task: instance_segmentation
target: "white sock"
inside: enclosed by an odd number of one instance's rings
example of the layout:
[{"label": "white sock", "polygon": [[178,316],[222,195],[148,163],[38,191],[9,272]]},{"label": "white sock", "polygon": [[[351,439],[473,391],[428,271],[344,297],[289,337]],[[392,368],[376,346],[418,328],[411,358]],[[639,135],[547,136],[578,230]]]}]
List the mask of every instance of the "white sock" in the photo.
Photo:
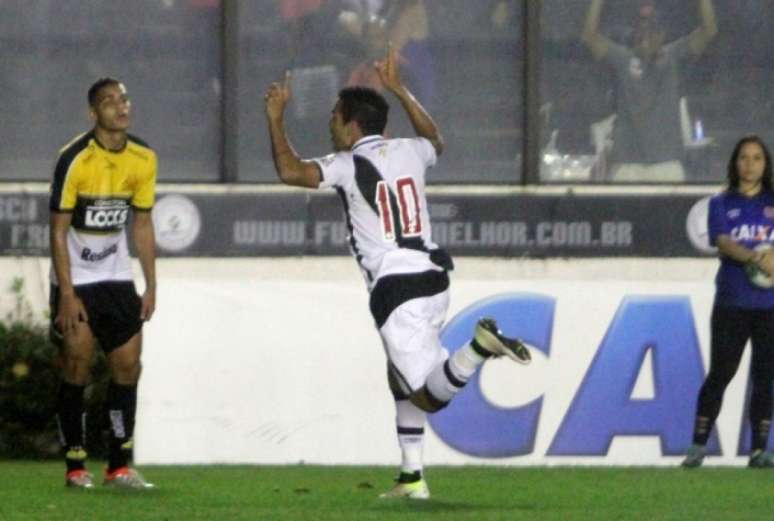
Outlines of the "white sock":
[{"label": "white sock", "polygon": [[486,359],[475,351],[469,343],[462,348],[458,350],[450,357],[449,361],[450,369],[455,376],[461,380],[466,381],[473,375],[478,368]]},{"label": "white sock", "polygon": [[463,388],[469,379],[486,359],[474,351],[469,343],[462,348],[458,350],[445,362],[434,368],[428,376],[426,383],[427,389],[434,398],[443,402],[449,402],[455,394]]},{"label": "white sock", "polygon": [[400,400],[396,402],[396,420],[398,439],[402,454],[401,471],[407,473],[421,472],[423,468],[423,453],[424,429],[427,413],[416,406],[408,400]]}]

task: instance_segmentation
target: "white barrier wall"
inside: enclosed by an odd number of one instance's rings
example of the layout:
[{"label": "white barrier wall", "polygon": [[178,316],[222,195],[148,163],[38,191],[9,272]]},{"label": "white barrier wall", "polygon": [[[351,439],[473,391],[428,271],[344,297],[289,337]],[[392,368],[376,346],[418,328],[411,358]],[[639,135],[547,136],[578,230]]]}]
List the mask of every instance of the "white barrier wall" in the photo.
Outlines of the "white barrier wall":
[{"label": "white barrier wall", "polygon": [[[256,259],[161,259],[158,263],[159,292],[157,313],[145,329],[144,371],[141,383],[135,458],[141,463],[293,463],[393,464],[400,460],[395,435],[393,403],[386,384],[384,354],[368,311],[366,290],[353,261],[348,258],[264,258]],[[452,281],[450,319],[469,304],[505,292],[530,292],[555,299],[550,357],[535,351],[535,362],[527,368],[501,360],[487,362],[481,374],[481,391],[489,403],[506,411],[542,398],[533,448],[529,454],[500,458],[479,458],[453,449],[429,426],[425,460],[430,464],[496,464],[500,465],[603,464],[673,465],[679,461],[679,455],[663,455],[659,436],[615,436],[605,454],[592,456],[548,454],[624,297],[631,295],[677,295],[689,299],[705,370],[708,358],[708,321],[713,293],[714,259],[669,259],[523,260],[458,258]],[[728,389],[718,427],[723,456],[709,459],[709,464],[739,464],[747,460],[737,454],[747,373],[747,355],[738,376]],[[24,276],[29,301],[40,314],[47,302],[47,260],[1,258],[0,283],[6,289],[14,276]],[[652,353],[646,354],[630,398],[646,402],[655,398]],[[0,307],[3,317],[12,303],[8,292],[1,292]],[[691,392],[684,400],[696,402]]]}]

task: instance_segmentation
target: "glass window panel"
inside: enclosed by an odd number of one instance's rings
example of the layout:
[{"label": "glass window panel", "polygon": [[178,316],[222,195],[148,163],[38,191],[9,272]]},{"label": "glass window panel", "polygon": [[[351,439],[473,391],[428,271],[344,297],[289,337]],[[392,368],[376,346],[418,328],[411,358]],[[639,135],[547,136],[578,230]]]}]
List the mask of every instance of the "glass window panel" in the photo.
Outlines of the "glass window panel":
[{"label": "glass window panel", "polygon": [[[753,131],[765,138],[772,135],[774,103],[766,89],[774,77],[774,59],[770,54],[774,3],[754,1],[711,0],[646,2],[639,0],[597,2],[601,5],[597,34],[605,38],[605,51],[595,60],[592,46],[581,42],[583,27],[593,1],[579,1],[547,0],[543,1],[542,124],[543,163],[540,177],[546,182],[660,182],[662,175],[671,180],[670,160],[676,161],[683,174],[672,182],[715,183],[723,182],[727,159],[738,138]],[[711,23],[703,14],[708,6],[714,11],[718,33],[698,55],[685,38],[695,30]],[[633,43],[652,26],[655,36],[662,35],[664,44],[652,62],[632,52]]]},{"label": "glass window panel", "polygon": [[88,87],[97,77],[114,76],[125,83],[133,103],[133,125],[131,130],[156,149],[160,159],[159,177],[161,181],[216,181],[220,176],[220,9],[217,0],[134,0],[130,2],[114,2],[75,0],[3,0],[0,4],[0,39],[2,43],[0,72],[0,179],[49,180],[58,149],[77,134],[90,128],[86,98]]},{"label": "glass window panel", "polygon": [[[428,179],[434,183],[458,183],[519,182],[521,166],[521,3],[516,0],[499,1],[439,0],[322,0],[262,2],[241,1],[240,6],[240,132],[239,153],[240,181],[275,182],[263,110],[255,105],[270,82],[281,79],[285,69],[293,69],[294,98],[285,121],[293,144],[303,158],[329,153],[328,119],[339,88],[348,84],[372,85],[374,77],[369,64],[384,53],[384,31],[401,49],[403,78],[437,121],[446,140],[446,152]],[[398,103],[388,95],[392,107],[387,133],[392,136],[415,135]],[[384,26],[362,23],[373,15],[382,17]]]}]

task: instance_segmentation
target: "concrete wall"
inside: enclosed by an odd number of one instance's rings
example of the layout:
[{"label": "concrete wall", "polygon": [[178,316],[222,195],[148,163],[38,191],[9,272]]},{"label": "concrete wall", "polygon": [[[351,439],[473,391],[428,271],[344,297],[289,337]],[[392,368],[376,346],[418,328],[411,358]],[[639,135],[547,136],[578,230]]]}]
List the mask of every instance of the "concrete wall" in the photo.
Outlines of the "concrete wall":
[{"label": "concrete wall", "polygon": [[[394,429],[392,401],[385,380],[385,357],[368,311],[366,289],[351,258],[316,258],[208,259],[162,259],[158,261],[158,312],[145,328],[144,371],[140,389],[136,458],[141,463],[288,463],[292,462],[392,464],[399,459]],[[485,364],[479,387],[492,407],[513,411],[537,401],[541,404],[533,447],[528,453],[505,458],[482,458],[450,447],[443,432],[428,428],[427,463],[558,464],[630,464],[671,465],[680,460],[676,454],[665,454],[657,435],[616,436],[605,454],[564,456],[550,455],[550,448],[591,368],[623,298],[629,295],[676,295],[690,303],[704,369],[708,358],[708,320],[713,292],[714,259],[538,260],[461,258],[453,275],[450,319],[470,304],[504,292],[548,296],[556,302],[550,357],[536,350],[534,363],[526,368],[500,360]],[[1,258],[0,288],[7,288],[14,276],[24,276],[28,300],[41,318],[46,305],[48,260],[36,258]],[[730,386],[718,426],[724,455],[709,463],[737,464],[745,460],[735,454],[741,426],[745,369]],[[631,399],[658,399],[657,370],[648,354],[643,361]],[[0,311],[4,315],[13,301],[6,292],[0,292]],[[680,420],[686,448],[691,436]],[[684,397],[693,408],[694,392]]]}]

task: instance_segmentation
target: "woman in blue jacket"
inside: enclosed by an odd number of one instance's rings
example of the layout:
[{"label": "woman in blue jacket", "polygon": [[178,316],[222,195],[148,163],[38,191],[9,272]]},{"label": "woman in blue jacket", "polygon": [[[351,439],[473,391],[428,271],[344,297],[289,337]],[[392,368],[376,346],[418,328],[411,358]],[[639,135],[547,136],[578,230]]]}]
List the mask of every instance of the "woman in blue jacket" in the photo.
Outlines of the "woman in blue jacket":
[{"label": "woman in blue jacket", "polygon": [[750,468],[774,468],[774,453],[766,451],[772,415],[772,381],[774,377],[774,288],[766,275],[774,275],[774,250],[768,250],[774,243],[774,192],[772,188],[772,165],[769,150],[758,136],[747,136],[737,143],[728,164],[727,189],[711,199],[709,209],[709,239],[719,249],[720,265],[716,278],[716,290],[711,319],[710,370],[699,394],[692,445],[682,465],[689,468],[700,466],[706,453],[706,444],[721,407],[724,391],[736,372],[748,340],[752,341],[752,359],[751,366],[752,392],[749,415],[752,431]]}]

